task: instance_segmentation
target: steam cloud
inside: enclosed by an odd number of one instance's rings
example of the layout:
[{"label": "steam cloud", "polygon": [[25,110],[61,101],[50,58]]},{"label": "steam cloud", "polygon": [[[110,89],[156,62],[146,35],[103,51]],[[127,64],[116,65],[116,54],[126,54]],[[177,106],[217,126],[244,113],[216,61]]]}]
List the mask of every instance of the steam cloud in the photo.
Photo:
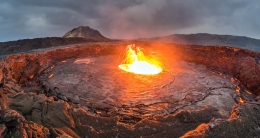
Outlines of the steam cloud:
[{"label": "steam cloud", "polygon": [[67,0],[43,1],[27,0],[2,0],[0,7],[0,41],[4,41],[29,38],[53,36],[61,36],[66,32],[78,26],[89,26],[98,30],[107,37],[112,38],[134,38],[167,35],[175,33],[208,33],[225,34],[249,36],[249,37],[260,38],[257,28],[260,28],[260,18],[258,18],[259,8],[260,1],[256,0],[247,1],[241,0],[218,1],[198,0],[148,0],[79,0],[75,1]]}]

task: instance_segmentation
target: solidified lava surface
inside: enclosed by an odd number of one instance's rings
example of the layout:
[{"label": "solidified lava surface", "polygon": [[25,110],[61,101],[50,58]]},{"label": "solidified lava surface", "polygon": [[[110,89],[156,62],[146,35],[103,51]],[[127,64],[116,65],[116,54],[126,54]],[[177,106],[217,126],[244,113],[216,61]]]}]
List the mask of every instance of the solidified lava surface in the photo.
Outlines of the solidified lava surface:
[{"label": "solidified lava surface", "polygon": [[164,60],[165,66],[162,73],[150,76],[132,74],[119,70],[117,66],[121,62],[122,54],[129,42],[120,43],[91,43],[77,46],[43,49],[26,54],[18,55],[12,55],[0,62],[0,136],[9,137],[114,137],[214,137],[257,137],[259,133],[260,104],[258,100],[260,92],[260,67],[259,62],[260,54],[240,49],[225,47],[181,46],[170,44],[136,43],[148,50],[155,50]]},{"label": "solidified lava surface", "polygon": [[[48,87],[52,87],[55,92],[65,97],[69,100],[80,105],[95,109],[101,116],[122,115],[128,115],[140,118],[147,116],[172,114],[173,113],[180,109],[187,108],[195,110],[199,110],[208,105],[229,113],[236,101],[233,97],[238,97],[237,94],[235,85],[231,82],[230,78],[225,78],[217,74],[207,70],[205,66],[193,64],[183,61],[174,62],[168,65],[163,72],[157,75],[136,75],[131,73],[127,73],[118,69],[118,56],[112,55],[108,56],[87,57],[68,59],[62,62],[40,76],[42,83]],[[188,107],[196,103],[197,106]]]}]

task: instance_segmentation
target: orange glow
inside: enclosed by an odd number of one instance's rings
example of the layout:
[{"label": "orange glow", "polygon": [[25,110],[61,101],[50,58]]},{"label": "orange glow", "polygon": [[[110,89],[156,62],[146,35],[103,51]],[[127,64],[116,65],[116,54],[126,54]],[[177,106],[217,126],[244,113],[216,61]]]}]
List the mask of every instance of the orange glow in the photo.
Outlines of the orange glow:
[{"label": "orange glow", "polygon": [[247,90],[245,90],[246,93],[250,95],[253,93]]},{"label": "orange glow", "polygon": [[33,73],[30,77],[31,80],[34,76],[34,75]]},{"label": "orange glow", "polygon": [[245,103],[244,102],[242,98],[239,98],[239,102],[241,103]]},{"label": "orange glow", "polygon": [[118,67],[123,70],[127,72],[130,72],[136,74],[141,74],[148,75],[159,74],[162,70],[160,62],[155,59],[150,57],[146,57],[140,48],[138,47],[134,48],[136,47],[133,45],[128,45],[127,48],[126,57],[124,60]]},{"label": "orange glow", "polygon": [[48,77],[49,79],[53,77],[54,74],[50,74]]},{"label": "orange glow", "polygon": [[90,59],[89,59],[83,58],[85,59],[77,59],[73,62],[78,64],[82,63],[89,64],[91,62]]}]

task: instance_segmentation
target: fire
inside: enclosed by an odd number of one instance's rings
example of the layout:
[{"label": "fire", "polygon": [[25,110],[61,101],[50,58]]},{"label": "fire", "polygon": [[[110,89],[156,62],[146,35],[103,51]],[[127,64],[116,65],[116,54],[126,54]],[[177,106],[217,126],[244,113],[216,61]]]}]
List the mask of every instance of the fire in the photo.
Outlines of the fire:
[{"label": "fire", "polygon": [[136,47],[133,45],[128,45],[127,48],[126,57],[124,60],[118,67],[123,70],[127,72],[132,72],[130,73],[138,74],[151,75],[160,73],[162,70],[160,62],[158,61],[154,58],[145,56],[141,48],[137,47]]}]

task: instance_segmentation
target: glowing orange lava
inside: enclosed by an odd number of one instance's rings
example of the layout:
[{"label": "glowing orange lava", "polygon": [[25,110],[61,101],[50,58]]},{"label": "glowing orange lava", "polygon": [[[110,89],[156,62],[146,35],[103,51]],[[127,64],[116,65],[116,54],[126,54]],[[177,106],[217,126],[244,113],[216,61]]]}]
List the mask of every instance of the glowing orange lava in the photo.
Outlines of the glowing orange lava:
[{"label": "glowing orange lava", "polygon": [[127,72],[132,72],[130,73],[138,74],[151,75],[160,73],[162,70],[160,62],[155,59],[156,58],[146,57],[140,48],[138,47],[134,48],[136,47],[133,45],[128,45],[127,48],[126,57],[124,60],[118,67],[123,70]]}]

